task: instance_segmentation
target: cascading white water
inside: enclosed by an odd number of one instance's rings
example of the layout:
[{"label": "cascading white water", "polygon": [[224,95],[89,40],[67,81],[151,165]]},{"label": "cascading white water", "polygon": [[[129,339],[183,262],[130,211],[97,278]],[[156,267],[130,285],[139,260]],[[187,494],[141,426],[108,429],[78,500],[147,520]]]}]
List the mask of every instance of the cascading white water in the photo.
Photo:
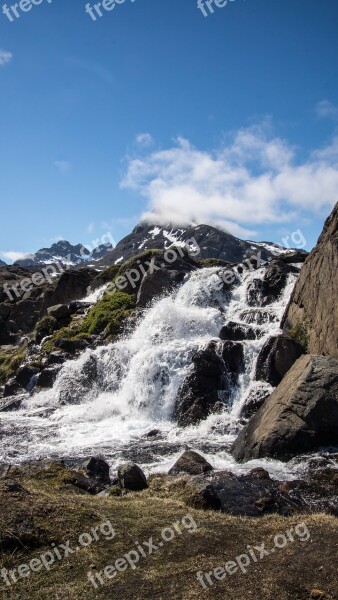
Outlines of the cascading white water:
[{"label": "cascading white water", "polygon": [[[150,470],[158,469],[163,470],[172,463],[186,443],[208,455],[216,467],[233,466],[233,461],[227,451],[242,406],[249,392],[256,387],[270,387],[266,383],[254,381],[255,364],[260,350],[268,337],[279,332],[279,324],[296,278],[290,274],[287,286],[278,301],[262,309],[247,306],[247,286],[254,280],[264,276],[264,266],[255,272],[245,271],[240,277],[231,295],[222,289],[218,268],[201,269],[188,276],[179,290],[155,302],[143,315],[133,333],[110,345],[86,351],[77,359],[64,364],[52,389],[35,395],[27,399],[18,412],[1,414],[2,441],[1,460],[20,460],[42,456],[66,456],[102,452],[114,465],[122,459],[131,458],[146,466]],[[233,389],[232,402],[222,414],[212,415],[198,426],[182,429],[172,422],[172,414],[178,389],[188,373],[194,353],[218,335],[222,326],[229,320],[241,323],[251,323],[262,330],[262,338],[244,342],[245,370],[237,387]],[[161,430],[160,442],[144,437],[154,428]]]}]

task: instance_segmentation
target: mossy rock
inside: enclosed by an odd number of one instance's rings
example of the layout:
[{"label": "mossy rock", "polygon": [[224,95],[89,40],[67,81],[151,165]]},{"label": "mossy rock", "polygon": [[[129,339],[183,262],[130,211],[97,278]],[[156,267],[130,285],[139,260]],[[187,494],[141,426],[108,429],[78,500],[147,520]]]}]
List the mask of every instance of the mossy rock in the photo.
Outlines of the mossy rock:
[{"label": "mossy rock", "polygon": [[118,291],[112,294],[106,294],[90,309],[83,322],[81,328],[81,332],[91,335],[97,335],[105,331],[109,334],[116,334],[120,332],[122,325],[125,320],[131,313],[133,308],[135,308],[135,301],[133,296]]}]

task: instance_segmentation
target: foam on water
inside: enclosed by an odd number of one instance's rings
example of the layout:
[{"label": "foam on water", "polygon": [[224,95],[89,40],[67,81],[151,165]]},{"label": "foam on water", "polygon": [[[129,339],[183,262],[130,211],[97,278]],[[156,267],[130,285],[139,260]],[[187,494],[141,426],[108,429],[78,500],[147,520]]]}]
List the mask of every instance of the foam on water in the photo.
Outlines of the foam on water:
[{"label": "foam on water", "polygon": [[[241,274],[231,296],[222,286],[218,268],[200,269],[188,276],[179,290],[155,302],[142,316],[135,330],[129,335],[110,345],[86,351],[77,359],[64,364],[52,389],[30,396],[19,411],[1,414],[2,437],[0,459],[10,461],[25,460],[29,458],[82,455],[94,452],[102,452],[114,466],[122,459],[135,459],[149,471],[167,470],[187,445],[199,450],[218,468],[230,468],[238,472],[245,472],[254,466],[250,462],[243,466],[235,464],[228,451],[239,425],[238,420],[243,403],[253,389],[269,388],[266,383],[253,380],[258,353],[269,336],[280,333],[280,321],[297,276],[290,274],[287,286],[278,301],[264,308],[264,323],[258,324],[261,309],[249,307],[247,301],[247,286],[255,279],[263,277],[265,268]],[[238,385],[233,389],[230,405],[225,406],[222,414],[212,415],[196,427],[180,428],[171,420],[178,389],[191,369],[191,359],[196,351],[218,336],[221,328],[228,321],[251,323],[262,330],[262,338],[244,342],[245,370]],[[271,460],[269,470],[284,478],[293,476],[286,466]],[[160,438],[152,439],[144,436],[153,429],[161,430]],[[254,461],[254,465],[262,464],[266,461]]]}]

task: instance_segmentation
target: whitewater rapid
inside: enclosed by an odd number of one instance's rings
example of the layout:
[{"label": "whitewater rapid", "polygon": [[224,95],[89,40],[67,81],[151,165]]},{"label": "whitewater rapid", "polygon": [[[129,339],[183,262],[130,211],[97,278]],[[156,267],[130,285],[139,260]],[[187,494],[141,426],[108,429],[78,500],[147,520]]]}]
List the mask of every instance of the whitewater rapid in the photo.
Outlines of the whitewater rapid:
[{"label": "whitewater rapid", "polygon": [[[267,383],[254,381],[256,361],[263,344],[270,336],[280,334],[280,323],[297,276],[290,273],[285,289],[277,301],[263,308],[247,306],[247,289],[254,279],[263,278],[265,267],[252,272],[246,271],[240,275],[231,293],[221,288],[220,268],[205,268],[188,275],[180,288],[166,297],[156,300],[142,315],[133,331],[114,343],[84,352],[78,359],[65,362],[52,389],[35,394],[26,399],[18,411],[0,414],[0,461],[15,462],[31,459],[50,457],[70,457],[101,453],[108,459],[113,468],[123,460],[134,460],[143,466],[147,472],[167,471],[187,445],[202,452],[216,468],[231,468],[234,472],[247,471],[255,465],[265,465],[266,461],[252,461],[244,465],[236,465],[229,452],[229,447],[241,425],[239,420],[241,409],[249,393],[256,389],[273,390]],[[221,414],[212,415],[196,427],[180,428],[171,420],[178,389],[189,372],[194,353],[218,337],[221,327],[229,321],[250,324],[261,330],[262,336],[258,339],[244,342],[245,371],[232,391],[231,399]],[[289,467],[277,461],[269,461],[269,470],[283,478],[293,476]],[[156,438],[147,437],[148,433],[155,429],[161,432]]]}]

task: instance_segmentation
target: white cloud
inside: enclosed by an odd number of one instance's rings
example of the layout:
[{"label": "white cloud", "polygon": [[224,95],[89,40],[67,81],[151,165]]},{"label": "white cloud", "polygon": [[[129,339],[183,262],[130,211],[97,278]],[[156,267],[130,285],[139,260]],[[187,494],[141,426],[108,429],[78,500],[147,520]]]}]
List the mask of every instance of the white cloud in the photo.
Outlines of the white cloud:
[{"label": "white cloud", "polygon": [[6,251],[0,253],[2,257],[3,257],[8,260],[12,261],[21,260],[32,257],[32,255],[33,254],[16,251]]},{"label": "white cloud", "polygon": [[60,161],[54,161],[54,166],[62,173],[64,173],[70,171],[72,167],[72,165],[71,163],[67,161],[62,160]]},{"label": "white cloud", "polygon": [[94,230],[94,223],[90,223],[87,227],[87,233],[92,233]]},{"label": "white cloud", "polygon": [[154,142],[152,135],[149,133],[141,133],[136,136],[135,140],[137,144],[144,147],[148,147],[152,145]]},{"label": "white cloud", "polygon": [[1,49],[0,50],[0,66],[3,66],[7,64],[11,61],[13,56],[11,52]]},{"label": "white cloud", "polygon": [[322,100],[324,101],[319,102],[316,107],[317,116],[321,118],[329,118],[337,122],[338,118],[338,106],[335,105],[331,102],[327,100]]},{"label": "white cloud", "polygon": [[338,199],[338,141],[334,140],[331,144],[312,153],[306,161],[298,162],[295,148],[282,139],[273,136],[268,125],[264,124],[237,131],[219,148],[213,151],[198,150],[186,139],[178,138],[174,146],[165,150],[155,151],[144,156],[129,159],[127,170],[120,187],[135,190],[148,199],[148,209],[142,218],[152,222],[181,224],[196,223],[214,224],[238,236],[254,236],[257,225],[289,222],[298,218],[303,218],[306,213],[318,213],[329,210]]}]

